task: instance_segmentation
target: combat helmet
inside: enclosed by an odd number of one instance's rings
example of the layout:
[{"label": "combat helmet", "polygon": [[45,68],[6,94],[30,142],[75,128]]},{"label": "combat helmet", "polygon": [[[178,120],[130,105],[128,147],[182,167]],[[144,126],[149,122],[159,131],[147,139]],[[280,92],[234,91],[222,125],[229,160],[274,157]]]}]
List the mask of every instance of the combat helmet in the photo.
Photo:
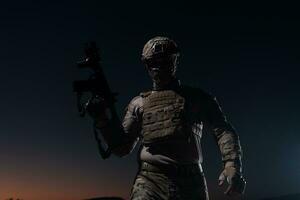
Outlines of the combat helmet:
[{"label": "combat helmet", "polygon": [[149,40],[144,46],[142,53],[142,61],[169,56],[174,54],[179,55],[179,50],[177,44],[172,40],[167,37],[164,37],[158,36]]}]

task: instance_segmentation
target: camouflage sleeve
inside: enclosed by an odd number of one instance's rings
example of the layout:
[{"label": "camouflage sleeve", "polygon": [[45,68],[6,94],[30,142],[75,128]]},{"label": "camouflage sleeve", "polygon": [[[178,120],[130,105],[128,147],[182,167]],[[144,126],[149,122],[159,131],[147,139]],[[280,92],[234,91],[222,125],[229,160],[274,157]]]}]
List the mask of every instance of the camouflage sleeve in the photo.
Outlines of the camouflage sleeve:
[{"label": "camouflage sleeve", "polygon": [[241,160],[242,152],[238,135],[232,126],[227,120],[220,107],[216,99],[210,96],[207,101],[207,106],[206,119],[215,137],[222,155],[222,160],[225,164],[232,163],[236,166],[242,167],[241,166]]},{"label": "camouflage sleeve", "polygon": [[[113,154],[118,155],[116,156],[122,157],[128,154],[133,150],[137,143],[139,139],[139,135],[141,130],[141,122],[140,118],[141,114],[140,115],[141,109],[141,97],[137,97],[133,98],[125,110],[125,115],[121,126],[118,124],[114,124],[108,123],[107,126],[99,128],[105,140],[110,147]],[[113,132],[118,134],[112,134]],[[113,135],[116,138],[112,138]]]}]

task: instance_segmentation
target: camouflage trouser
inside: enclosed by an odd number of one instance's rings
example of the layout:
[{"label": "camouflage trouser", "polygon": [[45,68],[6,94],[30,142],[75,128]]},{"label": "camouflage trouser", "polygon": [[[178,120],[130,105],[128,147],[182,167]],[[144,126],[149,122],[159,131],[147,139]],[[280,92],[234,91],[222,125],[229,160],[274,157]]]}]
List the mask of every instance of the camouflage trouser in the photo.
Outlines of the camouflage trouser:
[{"label": "camouflage trouser", "polygon": [[146,171],[140,170],[136,177],[135,182],[132,189],[131,196],[131,200],[209,200],[205,178],[203,172],[200,171],[189,176],[185,175],[181,175],[171,176],[164,173]]}]

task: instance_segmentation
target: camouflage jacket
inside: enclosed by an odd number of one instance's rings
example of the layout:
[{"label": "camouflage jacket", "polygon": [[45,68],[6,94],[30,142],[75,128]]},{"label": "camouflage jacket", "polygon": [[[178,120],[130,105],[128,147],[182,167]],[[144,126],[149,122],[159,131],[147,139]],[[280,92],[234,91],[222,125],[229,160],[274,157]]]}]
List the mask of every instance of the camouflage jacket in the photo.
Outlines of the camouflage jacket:
[{"label": "camouflage jacket", "polygon": [[[102,126],[99,128],[104,138],[108,144],[112,148],[112,152],[116,155],[121,157],[130,153],[134,148],[139,140],[142,142],[142,146],[140,158],[143,160],[148,159],[154,155],[159,155],[158,160],[162,157],[162,161],[169,161],[164,158],[170,158],[171,162],[179,163],[184,162],[197,162],[202,161],[202,156],[200,142],[203,126],[213,134],[219,147],[222,157],[222,162],[232,161],[237,166],[241,167],[241,160],[242,152],[238,136],[236,132],[224,115],[216,99],[212,96],[197,88],[181,85],[180,84],[175,87],[170,88],[167,90],[180,94],[185,100],[184,110],[188,117],[187,127],[189,125],[190,136],[196,135],[198,137],[187,137],[174,140],[171,138],[167,138],[162,141],[152,142],[150,145],[144,142],[143,120],[145,120],[144,116],[145,108],[145,100],[154,93],[162,91],[150,91],[141,93],[140,95],[132,99],[125,111],[125,115],[121,126],[110,124],[104,127]],[[119,138],[111,138],[111,131],[117,131]]]}]

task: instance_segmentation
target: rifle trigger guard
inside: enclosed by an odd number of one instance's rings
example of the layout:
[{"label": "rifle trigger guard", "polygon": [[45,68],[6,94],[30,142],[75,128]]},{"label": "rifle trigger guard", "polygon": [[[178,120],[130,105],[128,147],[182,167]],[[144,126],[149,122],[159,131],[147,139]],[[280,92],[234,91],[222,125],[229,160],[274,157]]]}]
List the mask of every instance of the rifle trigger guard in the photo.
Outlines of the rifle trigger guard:
[{"label": "rifle trigger guard", "polygon": [[77,106],[80,117],[84,117],[85,115],[85,108],[82,103],[81,101],[82,95],[81,91],[80,93],[79,91],[77,94]]}]

